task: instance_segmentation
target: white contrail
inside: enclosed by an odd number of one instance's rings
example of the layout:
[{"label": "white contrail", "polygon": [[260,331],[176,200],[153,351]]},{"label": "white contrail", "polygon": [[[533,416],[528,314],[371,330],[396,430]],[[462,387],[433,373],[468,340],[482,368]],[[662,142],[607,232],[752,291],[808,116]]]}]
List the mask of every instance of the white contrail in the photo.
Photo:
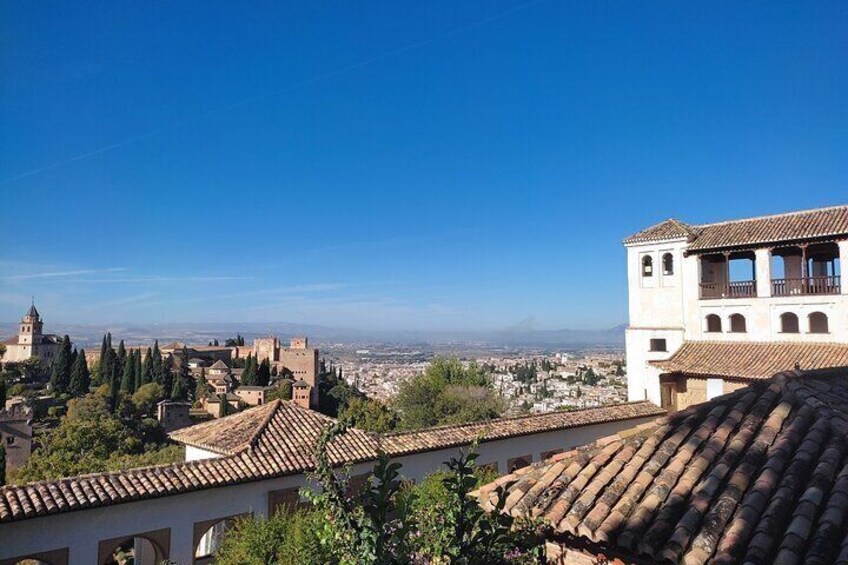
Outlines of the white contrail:
[{"label": "white contrail", "polygon": [[9,177],[1,181],[0,184],[6,184],[72,163],[90,158],[133,143],[177,129],[210,116],[245,106],[270,98],[279,96],[305,87],[370,65],[469,31],[481,27],[509,16],[515,13],[545,1],[546,0],[531,0],[512,7],[497,14],[436,35],[424,40],[412,43],[325,73],[320,74],[277,90],[247,98],[237,102],[198,114],[194,116],[118,141],[84,153]]}]

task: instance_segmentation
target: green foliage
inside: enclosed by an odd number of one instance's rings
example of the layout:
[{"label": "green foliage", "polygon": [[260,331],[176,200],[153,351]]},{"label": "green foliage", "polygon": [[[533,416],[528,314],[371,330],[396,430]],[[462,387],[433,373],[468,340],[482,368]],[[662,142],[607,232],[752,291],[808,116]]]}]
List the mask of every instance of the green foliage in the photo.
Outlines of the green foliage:
[{"label": "green foliage", "polygon": [[7,397],[8,391],[8,386],[5,377],[0,377],[0,409],[4,408]]},{"label": "green foliage", "polygon": [[195,401],[200,400],[206,398],[212,392],[212,388],[209,384],[205,376],[205,368],[201,368],[201,372],[197,380],[194,395]]},{"label": "green foliage", "polygon": [[72,368],[70,380],[68,387],[68,393],[76,397],[81,396],[88,393],[90,388],[91,379],[85,355],[85,350],[81,349],[77,355]]},{"label": "green foliage", "polygon": [[251,386],[257,386],[257,367],[256,358],[249,354],[248,355],[245,362],[245,366],[240,378],[240,385]]},{"label": "green foliage", "polygon": [[141,382],[140,386],[150,383],[155,381],[154,380],[152,350],[148,347],[145,354],[142,364],[141,375]]},{"label": "green foliage", "polygon": [[270,380],[271,372],[270,361],[266,358],[262,360],[262,361],[256,371],[256,382],[258,386],[268,386]]},{"label": "green foliage", "polygon": [[61,394],[66,392],[70,383],[73,360],[71,345],[70,339],[68,335],[64,335],[58,354],[52,364],[52,372],[50,382],[52,390],[57,394]]},{"label": "green foliage", "polygon": [[[150,453],[161,448],[166,441],[164,432],[156,420],[141,418],[126,395],[119,396],[114,414],[111,405],[110,390],[105,386],[94,393],[69,401],[67,415],[58,426],[44,435],[40,445],[33,453],[27,464],[14,472],[14,480],[18,482],[57,478],[65,476],[104,471],[127,463],[123,456],[137,456]],[[114,463],[119,458],[124,463]]]},{"label": "green foliage", "polygon": [[505,409],[504,401],[492,390],[484,373],[473,362],[466,368],[458,359],[437,357],[424,373],[408,381],[401,386],[395,405],[401,416],[400,427],[407,429],[413,429],[444,424],[462,423],[489,419],[499,417]]},{"label": "green foliage", "polygon": [[390,461],[383,453],[363,488],[351,495],[347,475],[337,475],[330,466],[327,451],[328,444],[346,429],[341,423],[324,430],[316,449],[316,471],[313,477],[318,489],[302,491],[323,519],[317,532],[323,546],[327,548],[334,563],[375,565],[413,563],[443,563],[470,565],[544,563],[543,537],[539,522],[519,520],[501,512],[506,502],[506,492],[503,486],[496,491],[498,501],[495,513],[487,514],[470,494],[480,481],[474,448],[447,462],[448,470],[424,482],[420,487],[403,488],[400,475],[401,465]]},{"label": "green foliage", "polygon": [[225,346],[228,347],[244,346],[245,342],[244,337],[239,334],[238,333],[236,338],[227,339],[225,342]]},{"label": "green foliage", "polygon": [[[120,390],[126,393],[133,394],[136,389],[135,358],[133,353],[127,354],[125,352],[124,357],[125,357],[123,367],[121,379]],[[123,341],[121,343],[123,346]]]},{"label": "green foliage", "polygon": [[154,414],[154,408],[158,402],[164,399],[165,395],[161,385],[154,383],[148,383],[139,388],[132,396],[131,400],[136,409],[139,414]]},{"label": "green foliage", "polygon": [[371,564],[399,564],[412,562],[412,553],[409,541],[412,523],[406,520],[407,512],[403,497],[399,496],[402,484],[399,476],[400,463],[390,463],[387,455],[381,454],[373,474],[355,496],[347,495],[348,481],[337,477],[329,462],[327,447],[333,438],[345,432],[346,427],[340,424],[335,424],[326,428],[318,442],[315,455],[317,463],[314,478],[319,484],[320,489],[301,491],[325,519],[318,533],[323,545],[330,548],[334,562],[344,565]]},{"label": "green foliage", "polygon": [[6,485],[6,453],[5,446],[0,442],[0,486]]},{"label": "green foliage", "polygon": [[268,392],[267,399],[269,402],[277,399],[288,400],[292,400],[292,382],[288,380],[282,380]]},{"label": "green foliage", "polygon": [[339,421],[348,426],[371,432],[385,433],[394,429],[398,420],[397,414],[381,402],[372,399],[361,397],[353,397],[349,401],[339,414]]},{"label": "green foliage", "polygon": [[322,526],[322,517],[318,512],[301,509],[294,512],[279,512],[269,519],[246,517],[238,519],[224,536],[222,543],[215,555],[215,564],[220,565],[297,565],[302,564],[317,565],[333,562],[330,554],[322,547],[317,533]]}]

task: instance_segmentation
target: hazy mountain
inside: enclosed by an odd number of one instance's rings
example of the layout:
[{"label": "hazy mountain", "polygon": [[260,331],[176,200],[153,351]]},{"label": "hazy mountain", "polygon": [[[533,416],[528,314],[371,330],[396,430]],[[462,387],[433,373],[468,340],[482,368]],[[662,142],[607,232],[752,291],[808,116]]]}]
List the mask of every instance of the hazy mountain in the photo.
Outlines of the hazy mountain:
[{"label": "hazy mountain", "polygon": [[[152,343],[157,338],[161,344],[176,341],[194,344],[204,344],[216,339],[221,343],[239,333],[250,343],[256,337],[277,335],[284,339],[293,336],[306,335],[314,344],[351,342],[419,343],[471,342],[513,346],[562,347],[575,346],[623,346],[625,325],[599,330],[578,330],[572,329],[538,330],[522,325],[498,331],[392,331],[364,330],[282,322],[276,323],[192,323],[155,325],[133,324],[103,326],[95,325],[51,324],[45,331],[62,335],[67,333],[77,347],[99,347],[104,332],[110,331],[115,342],[122,339],[128,344]],[[13,323],[0,324],[0,337],[16,335],[18,325]]]}]

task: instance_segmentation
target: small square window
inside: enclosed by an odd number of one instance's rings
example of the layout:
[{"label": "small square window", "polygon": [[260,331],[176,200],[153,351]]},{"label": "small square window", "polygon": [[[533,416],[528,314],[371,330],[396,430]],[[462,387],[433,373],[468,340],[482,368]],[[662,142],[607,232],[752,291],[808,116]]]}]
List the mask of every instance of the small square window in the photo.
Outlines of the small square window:
[{"label": "small square window", "polygon": [[666,339],[650,339],[650,351],[655,352],[667,352],[667,346]]},{"label": "small square window", "polygon": [[6,444],[12,446],[10,445],[14,445],[15,441],[15,437],[13,436],[7,436],[6,439]]}]

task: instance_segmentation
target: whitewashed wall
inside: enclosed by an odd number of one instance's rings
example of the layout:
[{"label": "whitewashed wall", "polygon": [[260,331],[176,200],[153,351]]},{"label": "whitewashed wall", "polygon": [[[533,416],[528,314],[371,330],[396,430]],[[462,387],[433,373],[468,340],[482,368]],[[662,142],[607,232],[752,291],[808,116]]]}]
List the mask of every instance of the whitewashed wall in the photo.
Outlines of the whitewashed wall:
[{"label": "whitewashed wall", "polygon": [[[199,522],[227,517],[249,512],[263,516],[267,513],[270,491],[302,487],[308,482],[304,475],[218,488],[148,500],[59,514],[0,525],[0,560],[68,547],[70,565],[96,565],[99,541],[108,539],[170,528],[171,559],[180,564],[190,565],[193,560],[194,525]],[[506,472],[508,459],[531,454],[533,462],[539,461],[541,453],[557,449],[569,449],[651,420],[644,418],[594,425],[483,443],[479,448],[479,464],[497,462],[500,472]],[[442,467],[443,462],[458,454],[459,447],[410,455],[396,459],[403,464],[404,477],[418,481]],[[371,473],[374,464],[369,462],[353,466],[353,476]],[[192,448],[186,452],[188,458],[203,458],[213,454]]]}]

